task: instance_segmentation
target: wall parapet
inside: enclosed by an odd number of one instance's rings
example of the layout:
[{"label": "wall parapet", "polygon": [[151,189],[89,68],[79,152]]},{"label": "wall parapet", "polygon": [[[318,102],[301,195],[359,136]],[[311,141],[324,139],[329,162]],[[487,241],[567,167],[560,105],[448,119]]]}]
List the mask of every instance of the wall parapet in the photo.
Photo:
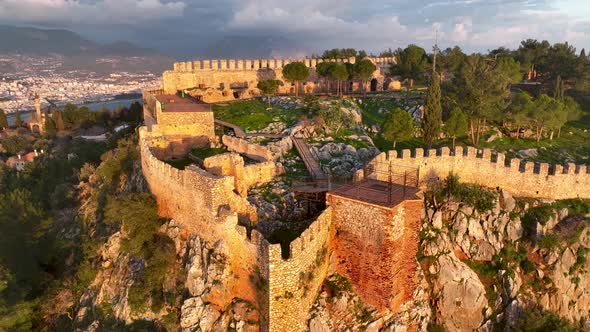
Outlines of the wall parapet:
[{"label": "wall parapet", "polygon": [[370,163],[375,167],[418,167],[422,184],[426,184],[430,180],[445,177],[451,173],[458,175],[462,181],[478,184],[493,188],[499,187],[507,190],[515,195],[542,198],[558,199],[579,198],[590,198],[590,177],[588,165],[577,165],[573,163],[560,164],[536,163],[515,158],[508,159],[505,154],[486,149],[477,149],[473,147],[458,147],[453,151],[447,147],[426,150],[419,148],[412,150],[390,151],[376,156]]},{"label": "wall parapet", "polygon": [[[315,68],[319,63],[326,62],[351,63],[355,63],[355,58],[341,58],[337,59],[329,58],[300,58],[296,59],[286,58],[244,59],[197,59],[193,61],[183,62],[177,62],[173,64],[173,72],[195,72],[209,70],[218,70],[222,71],[243,70],[276,69],[281,69],[286,65],[293,62],[303,62],[308,68]],[[386,65],[391,63],[395,63],[395,57],[367,57],[376,64],[381,65]]]},{"label": "wall parapet", "polygon": [[329,244],[331,240],[332,208],[328,207],[301,235],[290,244],[290,257],[284,260],[281,254],[281,244],[269,244],[268,249],[269,273],[270,331],[305,331],[307,327],[307,316],[309,311],[316,299],[321,285],[327,274],[329,257]]}]

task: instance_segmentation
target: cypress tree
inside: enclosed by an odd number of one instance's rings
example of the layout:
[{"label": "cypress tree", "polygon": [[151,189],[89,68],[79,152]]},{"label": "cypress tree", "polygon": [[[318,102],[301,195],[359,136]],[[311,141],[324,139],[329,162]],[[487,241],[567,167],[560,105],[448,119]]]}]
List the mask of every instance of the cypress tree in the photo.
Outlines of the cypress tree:
[{"label": "cypress tree", "polygon": [[553,97],[562,101],[564,100],[564,89],[563,80],[562,80],[560,75],[558,75],[556,79],[555,87],[554,89],[554,93]]},{"label": "cypress tree", "polygon": [[45,123],[45,132],[50,135],[52,135],[56,134],[57,130],[56,125],[53,119],[51,118],[46,118]]},{"label": "cypress tree", "polygon": [[62,131],[65,130],[65,125],[63,120],[62,113],[59,111],[57,111],[57,117],[56,126],[58,131]]},{"label": "cypress tree", "polygon": [[0,109],[0,130],[3,129],[8,128],[8,124],[7,117],[3,109]]},{"label": "cypress tree", "polygon": [[22,126],[22,120],[20,115],[20,111],[17,110],[15,116],[15,126],[18,128]]},{"label": "cypress tree", "polygon": [[580,58],[585,59],[587,59],[586,53],[584,48],[583,47],[580,53]]},{"label": "cypress tree", "polygon": [[436,71],[433,75],[432,81],[428,91],[426,102],[424,108],[424,116],[422,122],[422,126],[424,138],[430,149],[433,142],[441,133],[442,119],[441,93],[440,84],[440,77]]}]

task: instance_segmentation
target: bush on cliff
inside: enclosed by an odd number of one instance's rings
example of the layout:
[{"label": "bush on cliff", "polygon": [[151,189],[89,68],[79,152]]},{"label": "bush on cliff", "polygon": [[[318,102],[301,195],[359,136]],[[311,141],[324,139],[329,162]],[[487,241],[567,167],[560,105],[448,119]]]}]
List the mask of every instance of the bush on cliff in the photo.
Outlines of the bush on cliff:
[{"label": "bush on cliff", "polygon": [[513,331],[524,332],[542,332],[546,331],[567,332],[572,332],[585,331],[581,326],[577,326],[565,318],[563,318],[553,312],[545,311],[536,307],[527,309],[524,313],[524,318],[514,327]]},{"label": "bush on cliff", "polygon": [[158,217],[156,200],[148,193],[132,193],[125,196],[116,198],[108,197],[105,212],[105,222],[110,224],[119,223],[123,234],[120,250],[138,258],[142,258],[144,263],[144,271],[130,288],[128,301],[132,309],[136,311],[143,311],[147,309],[146,305],[151,298],[151,310],[156,312],[160,310],[164,302],[164,292],[162,287],[166,275],[170,267],[175,260],[176,253],[173,241],[166,235],[158,231],[163,221]]},{"label": "bush on cliff", "polygon": [[488,211],[494,208],[496,203],[497,194],[489,189],[479,185],[473,184],[461,183],[458,176],[452,173],[444,180],[434,185],[425,195],[426,202],[432,206],[437,208],[452,200],[458,202],[463,203],[468,206],[472,206],[476,210],[481,212]]}]

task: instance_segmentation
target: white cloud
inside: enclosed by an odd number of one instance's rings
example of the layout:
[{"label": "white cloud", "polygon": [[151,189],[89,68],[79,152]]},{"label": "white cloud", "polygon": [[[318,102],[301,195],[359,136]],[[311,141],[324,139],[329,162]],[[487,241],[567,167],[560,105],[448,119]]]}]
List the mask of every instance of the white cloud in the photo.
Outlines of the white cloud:
[{"label": "white cloud", "polygon": [[471,32],[473,24],[471,17],[462,17],[464,18],[459,18],[458,22],[454,24],[452,32],[449,39],[454,42],[458,43],[465,42],[468,38]]},{"label": "white cloud", "polygon": [[89,24],[132,24],[154,19],[182,16],[186,5],[184,2],[163,2],[159,0],[100,0],[93,2],[85,2],[78,0],[0,0],[0,20],[5,22],[62,24],[74,23]]}]

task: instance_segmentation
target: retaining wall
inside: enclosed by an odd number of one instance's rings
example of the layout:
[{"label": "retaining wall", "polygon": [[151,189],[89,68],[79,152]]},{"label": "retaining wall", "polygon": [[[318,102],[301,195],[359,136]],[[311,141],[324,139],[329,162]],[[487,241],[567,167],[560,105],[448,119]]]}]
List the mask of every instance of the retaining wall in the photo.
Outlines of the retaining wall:
[{"label": "retaining wall", "polygon": [[401,170],[405,167],[418,168],[422,185],[426,185],[430,180],[446,178],[451,172],[459,176],[461,181],[478,184],[492,188],[502,188],[518,196],[555,199],[583,198],[590,199],[590,176],[587,165],[577,165],[573,163],[568,163],[564,165],[551,165],[547,163],[541,163],[525,162],[516,158],[507,161],[505,154],[492,152],[489,148],[479,151],[472,147],[457,147],[453,156],[449,148],[445,147],[438,150],[433,149],[426,152],[422,149],[395,151],[379,154],[370,164],[385,174],[390,163],[395,170],[396,167]]}]

